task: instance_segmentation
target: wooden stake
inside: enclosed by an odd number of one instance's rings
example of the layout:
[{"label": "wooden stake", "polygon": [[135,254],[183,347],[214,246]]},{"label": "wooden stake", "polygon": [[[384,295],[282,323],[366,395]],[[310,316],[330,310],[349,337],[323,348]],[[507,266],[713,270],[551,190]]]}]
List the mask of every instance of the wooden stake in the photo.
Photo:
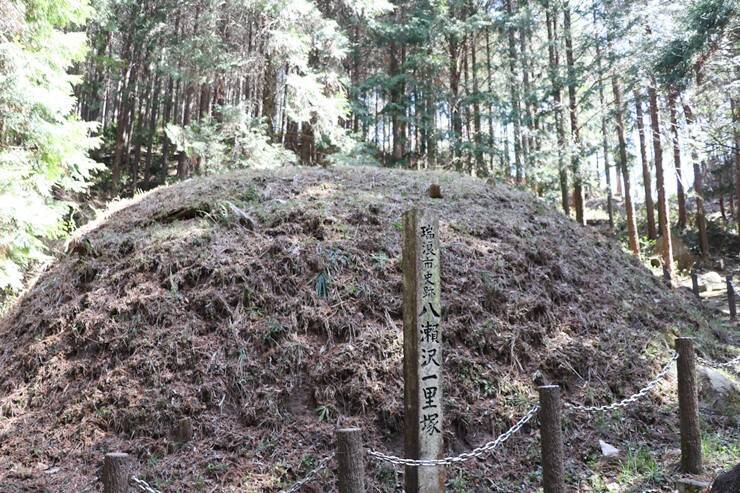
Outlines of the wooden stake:
[{"label": "wooden stake", "polygon": [[700,298],[699,286],[698,279],[698,275],[696,271],[696,269],[692,269],[691,274],[692,286],[692,290],[695,296],[699,298]]},{"label": "wooden stake", "polygon": [[365,478],[362,437],[360,428],[338,429],[336,433],[337,445],[337,453],[339,493],[365,493]]},{"label": "wooden stake", "polygon": [[131,474],[131,464],[128,454],[116,452],[114,453],[109,453],[105,455],[102,473],[103,493],[128,493],[129,489],[129,481]]},{"label": "wooden stake", "polygon": [[[414,459],[437,459],[442,457],[443,448],[442,371],[440,258],[438,219],[428,211],[414,209],[404,213],[403,280],[404,347],[404,384],[405,446],[406,457]],[[410,493],[444,493],[444,472],[441,467],[423,466],[419,467],[407,466],[405,474],[405,492]]]},{"label": "wooden stake", "polygon": [[701,438],[699,426],[698,401],[698,395],[696,375],[696,360],[692,338],[681,337],[676,340],[676,351],[678,352],[677,371],[681,441],[681,468],[684,473],[697,474],[702,473]]},{"label": "wooden stake", "polygon": [[730,316],[730,320],[735,321],[737,317],[736,312],[736,297],[734,287],[732,280],[732,275],[726,275],[727,294],[729,311]]},{"label": "wooden stake", "polygon": [[543,473],[543,485],[544,493],[565,493],[564,470],[564,455],[562,433],[560,396],[559,387],[555,385],[539,386],[541,437],[541,450]]}]

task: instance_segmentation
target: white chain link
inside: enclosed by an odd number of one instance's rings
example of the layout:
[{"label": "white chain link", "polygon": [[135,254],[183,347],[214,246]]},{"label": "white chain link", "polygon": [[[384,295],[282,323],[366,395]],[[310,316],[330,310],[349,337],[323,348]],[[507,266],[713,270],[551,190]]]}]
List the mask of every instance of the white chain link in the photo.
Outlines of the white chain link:
[{"label": "white chain link", "polygon": [[302,487],[306,484],[312,481],[317,474],[327,467],[329,462],[334,458],[334,453],[324,458],[319,461],[317,467],[312,470],[301,480],[295,483],[290,489],[286,490],[281,490],[281,493],[295,493],[299,492]]},{"label": "white chain link", "polygon": [[606,405],[598,406],[591,406],[579,405],[566,402],[564,405],[567,408],[579,411],[592,412],[600,412],[613,410],[622,407],[626,407],[648,394],[670,370],[672,365],[678,358],[678,353],[675,352],[669,362],[665,364],[661,371],[657,375],[654,379],[636,393],[620,401]]},{"label": "white chain link", "polygon": [[733,359],[723,363],[719,363],[711,361],[701,357],[698,357],[698,360],[702,365],[717,369],[734,369],[740,362],[740,354]]},{"label": "white chain link", "polygon": [[163,493],[156,489],[151,486],[145,481],[138,478],[133,475],[130,479],[140,490],[146,493]]},{"label": "white chain link", "polygon": [[538,412],[540,406],[536,405],[513,426],[507,431],[495,439],[482,446],[455,457],[448,457],[441,459],[409,459],[385,454],[372,450],[368,450],[368,455],[373,458],[379,461],[383,461],[398,465],[413,466],[434,466],[449,465],[466,461],[475,458],[479,458],[497,447],[509,439],[512,435],[520,430],[522,426],[532,419]]}]

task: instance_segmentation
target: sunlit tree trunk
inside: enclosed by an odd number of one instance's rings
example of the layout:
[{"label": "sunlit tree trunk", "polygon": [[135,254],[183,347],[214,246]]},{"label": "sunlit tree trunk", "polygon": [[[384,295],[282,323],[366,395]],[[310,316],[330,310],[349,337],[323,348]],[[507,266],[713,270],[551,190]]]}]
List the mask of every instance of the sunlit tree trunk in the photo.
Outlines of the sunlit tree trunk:
[{"label": "sunlit tree trunk", "polygon": [[678,220],[678,225],[680,229],[685,229],[687,222],[686,199],[684,188],[681,166],[681,156],[679,138],[679,133],[676,106],[677,92],[673,89],[669,89],[668,98],[668,104],[673,150],[673,155],[677,181]]},{"label": "sunlit tree trunk", "polygon": [[488,135],[489,171],[493,173],[494,165],[494,144],[495,146],[494,133],[493,104],[491,100],[491,96],[493,93],[493,79],[491,63],[491,50],[489,28],[487,26],[485,30],[486,52],[486,60],[488,100],[487,108],[488,112]]},{"label": "sunlit tree trunk", "polygon": [[[604,163],[604,169],[607,193],[607,208],[610,231],[614,229],[613,198],[612,196],[611,175],[609,161],[609,147],[606,122],[607,116],[607,110],[604,98],[604,73],[602,65],[602,54],[600,44],[600,40],[595,39],[596,51],[597,70],[599,79],[598,86],[601,116],[600,120],[602,137],[602,148]],[[597,20],[596,11],[594,11],[594,23]],[[617,173],[617,180],[619,180],[619,173]]]},{"label": "sunlit tree trunk", "polygon": [[574,204],[577,222],[585,225],[582,174],[580,168],[580,136],[578,124],[577,111],[578,101],[577,103],[576,82],[575,65],[571,29],[571,22],[570,7],[567,0],[566,0],[563,7],[564,13],[564,31],[566,50],[567,78],[571,135],[571,150],[570,154],[573,179]]},{"label": "sunlit tree trunk", "polygon": [[[511,103],[511,110],[514,129],[514,154],[516,181],[520,185],[523,180],[523,169],[521,140],[520,103],[517,75],[517,54],[515,34],[515,28],[510,20],[507,25],[508,52],[509,72],[509,84]],[[513,5],[513,0],[506,0],[506,9],[509,19],[513,17],[514,8]]]},{"label": "sunlit tree trunk", "polygon": [[733,127],[734,155],[735,175],[735,195],[736,199],[735,220],[738,234],[740,234],[740,106],[737,99],[733,97],[731,100],[731,104]]},{"label": "sunlit tree trunk", "polygon": [[620,162],[619,165],[622,175],[624,187],[624,195],[627,220],[628,236],[630,248],[635,255],[639,255],[640,251],[635,217],[631,194],[630,176],[629,172],[624,128],[623,123],[623,111],[621,89],[617,76],[613,74],[612,79],[612,87],[614,99],[617,136],[618,136],[619,158]]},{"label": "sunlit tree trunk", "polygon": [[449,35],[448,45],[449,49],[449,68],[450,106],[452,115],[451,120],[451,140],[450,144],[452,152],[453,163],[460,172],[462,164],[461,155],[462,123],[459,88],[460,82],[460,65],[459,61],[460,53],[460,45],[454,33]]},{"label": "sunlit tree trunk", "polygon": [[555,123],[557,138],[557,149],[558,173],[561,196],[561,206],[565,215],[570,215],[569,193],[567,169],[564,163],[563,152],[565,141],[561,95],[561,88],[559,62],[559,58],[557,46],[558,41],[557,34],[557,9],[552,7],[550,0],[546,0],[546,17],[548,41],[548,60],[549,58],[548,74],[552,88]]},{"label": "sunlit tree trunk", "polygon": [[647,225],[647,234],[649,239],[654,240],[657,238],[655,219],[655,208],[652,193],[652,179],[648,161],[645,134],[643,112],[641,97],[639,89],[634,89],[634,96],[636,111],[636,122],[638,131],[640,155],[641,159],[644,188]]},{"label": "sunlit tree trunk", "polygon": [[[697,208],[696,213],[696,222],[698,231],[700,248],[703,260],[707,260],[709,252],[708,238],[707,235],[705,209],[705,202],[703,188],[703,174],[695,144],[691,143],[690,146],[691,151],[690,154],[692,162],[695,179],[694,184]],[[683,108],[689,134],[689,140],[692,140],[691,135],[694,122],[693,112],[688,104],[684,103]]]},{"label": "sunlit tree trunk", "polygon": [[[526,172],[530,172],[534,165],[533,157],[534,151],[534,132],[533,128],[534,122],[534,113],[531,101],[532,97],[530,79],[530,67],[527,44],[528,27],[524,21],[519,30],[520,55],[522,71],[522,106],[523,122],[526,129],[522,137],[523,165]],[[520,12],[528,12],[528,0],[521,0]]]},{"label": "sunlit tree trunk", "polygon": [[474,34],[471,38],[471,75],[474,95],[473,104],[474,132],[475,151],[474,151],[476,166],[476,174],[486,174],[483,159],[481,127],[480,98],[477,70],[476,48],[477,38]]},{"label": "sunlit tree trunk", "polygon": [[673,284],[674,275],[672,245],[671,239],[670,218],[665,187],[665,181],[662,156],[662,149],[660,131],[659,111],[656,84],[655,80],[651,77],[650,84],[648,88],[649,105],[653,147],[656,173],[656,184],[658,195],[658,204],[659,228],[663,244],[662,252],[664,279],[669,285]]}]

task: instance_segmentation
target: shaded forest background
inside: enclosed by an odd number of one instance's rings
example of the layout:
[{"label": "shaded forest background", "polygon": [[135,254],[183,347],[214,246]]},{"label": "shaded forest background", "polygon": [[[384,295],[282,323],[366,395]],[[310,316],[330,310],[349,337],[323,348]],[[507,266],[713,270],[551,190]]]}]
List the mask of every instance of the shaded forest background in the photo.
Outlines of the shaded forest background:
[{"label": "shaded forest background", "polygon": [[[623,1],[557,0],[434,1],[308,0],[0,0],[0,287],[7,296],[22,289],[30,266],[38,265],[70,231],[86,219],[90,206],[174,181],[246,167],[270,167],[287,165],[369,165],[417,169],[447,169],[527,188],[582,223],[600,222],[621,234],[632,252],[649,256],[657,239],[696,230],[699,257],[710,254],[706,232],[712,220],[725,231],[740,230],[740,25],[736,0]],[[667,281],[674,279],[672,241],[660,241],[657,248]]]}]

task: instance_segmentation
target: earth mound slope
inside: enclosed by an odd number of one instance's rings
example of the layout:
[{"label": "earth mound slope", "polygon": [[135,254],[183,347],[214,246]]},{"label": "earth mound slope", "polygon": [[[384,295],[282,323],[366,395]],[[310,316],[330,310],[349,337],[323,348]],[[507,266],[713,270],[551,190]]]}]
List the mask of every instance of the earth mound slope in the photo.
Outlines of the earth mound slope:
[{"label": "earth mound slope", "polygon": [[[668,290],[613,240],[569,220],[530,194],[455,175],[362,168],[329,169],[286,168],[275,171],[251,171],[194,180],[150,192],[122,206],[97,226],[86,228],[0,323],[0,483],[2,491],[93,491],[103,453],[120,449],[136,456],[140,475],[164,491],[276,491],[305,474],[317,460],[332,451],[335,426],[361,425],[369,447],[402,454],[402,400],[401,215],[410,207],[427,207],[439,213],[442,250],[445,415],[446,449],[451,454],[465,451],[508,429],[536,400],[535,380],[562,384],[564,400],[596,404],[629,395],[651,378],[670,355],[671,338],[677,334],[707,330],[706,313],[687,293]],[[473,491],[531,491],[537,487],[537,428],[528,425],[489,460],[449,470],[450,479],[462,478]],[[638,412],[626,412],[610,435],[612,443],[635,433],[650,441],[678,444],[671,406],[659,391]],[[573,416],[568,426],[569,478],[586,474],[585,459],[596,452],[600,435],[590,417]],[[370,463],[371,482],[380,491],[394,491],[401,469]],[[314,485],[315,491],[333,491],[333,476],[327,473]],[[444,199],[431,199],[424,192],[432,181],[441,184]]]}]

